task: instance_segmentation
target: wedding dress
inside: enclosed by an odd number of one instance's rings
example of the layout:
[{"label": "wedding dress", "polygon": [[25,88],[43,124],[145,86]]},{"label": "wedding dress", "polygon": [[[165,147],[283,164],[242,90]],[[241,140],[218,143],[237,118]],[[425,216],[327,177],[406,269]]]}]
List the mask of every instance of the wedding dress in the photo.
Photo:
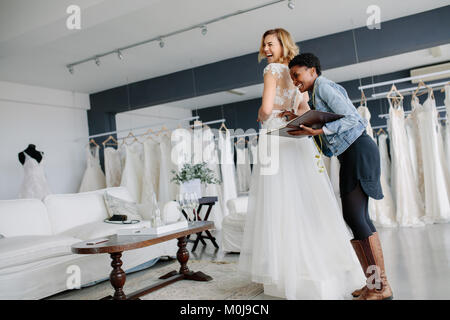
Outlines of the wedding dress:
[{"label": "wedding dress", "polygon": [[97,190],[105,188],[106,186],[105,174],[103,172],[100,166],[99,153],[99,147],[97,146],[94,147],[94,154],[92,154],[90,146],[88,145],[86,150],[87,158],[87,167],[84,173],[80,187],[78,192],[85,192]]},{"label": "wedding dress", "polygon": [[[380,152],[381,170],[381,171],[384,175],[389,185],[391,185],[391,161],[390,161],[388,149],[387,144],[388,135],[386,133],[382,133],[378,135],[378,144]],[[393,194],[393,190],[391,190],[392,192]]]},{"label": "wedding dress", "polygon": [[174,176],[171,171],[173,170],[177,172],[182,164],[180,163],[175,163],[172,159],[172,150],[171,137],[165,134],[161,137],[160,146],[160,165],[159,198],[159,202],[163,205],[170,201],[175,200],[179,189],[178,185],[174,182],[170,181]]},{"label": "wedding dress", "polygon": [[[249,195],[248,209],[239,262],[239,270],[250,277],[252,281],[264,284],[264,292],[269,295],[291,299],[343,299],[355,288],[360,286],[366,281],[350,242],[351,237],[344,221],[327,174],[319,168],[315,157],[318,153],[312,138],[286,138],[267,135],[261,132],[258,145],[260,158],[252,174]],[[290,79],[288,66],[272,63],[267,66],[264,72],[271,72],[277,79],[277,92],[274,105],[279,109],[290,110],[301,102],[302,96]],[[273,110],[272,115],[263,124],[264,129],[278,128],[285,123],[278,115],[282,110]]]},{"label": "wedding dress", "polygon": [[122,173],[121,156],[119,150],[111,147],[106,147],[104,150],[104,162],[106,181],[106,187],[116,187],[120,186]]},{"label": "wedding dress", "polygon": [[19,193],[19,198],[32,199],[38,199],[43,200],[47,195],[51,193],[44,170],[44,154],[40,162],[30,156],[24,151],[25,161],[23,165],[24,171],[24,177]]},{"label": "wedding dress", "polygon": [[245,141],[243,140],[235,145],[236,155],[236,167],[238,187],[238,193],[247,193],[249,189],[250,183],[251,171],[250,162],[250,158],[248,150],[245,146]]},{"label": "wedding dress", "polygon": [[447,222],[450,218],[450,183],[448,180],[449,173],[446,165],[443,161],[443,146],[442,141],[438,133],[438,113],[436,109],[435,99],[430,93],[423,105],[418,104],[419,111],[418,114],[418,126],[421,140],[424,178],[425,198],[425,215],[423,219],[426,223],[441,222]]},{"label": "wedding dress", "polygon": [[391,100],[388,100],[390,105],[389,112],[388,130],[390,134],[391,148],[391,185],[395,193],[396,219],[399,225],[411,227],[418,226],[423,226],[423,222],[420,219],[424,212],[424,208],[414,176],[409,149],[408,139],[405,127],[404,111],[402,102],[395,106],[391,105]]},{"label": "wedding dress", "polygon": [[446,107],[446,113],[447,119],[445,125],[445,129],[443,133],[444,139],[443,137],[444,141],[445,161],[446,161],[448,170],[450,171],[450,85],[446,85],[445,88],[445,98],[444,102]]},{"label": "wedding dress", "polygon": [[[219,165],[219,158],[218,153],[214,139],[214,135],[210,128],[203,129],[203,138],[202,136],[203,144],[203,161],[207,163],[207,167],[213,171],[216,178],[221,180],[220,170]],[[221,188],[220,184],[206,184],[203,196],[214,196],[218,197],[218,202],[212,207],[208,221],[214,221],[215,228],[218,230],[222,230],[222,221],[226,214],[223,210],[225,206],[222,188]],[[202,213],[205,214],[206,210]]]},{"label": "wedding dress", "polygon": [[122,175],[121,182],[121,186],[126,187],[132,198],[135,203],[141,203],[142,186],[143,178],[143,147],[141,143],[136,142],[130,145],[124,145],[123,148],[125,155]]},{"label": "wedding dress", "polygon": [[152,203],[153,193],[155,193],[157,199],[159,199],[159,191],[160,149],[159,143],[149,138],[143,143],[144,160],[143,169],[142,185],[141,196],[141,203]]},{"label": "wedding dress", "polygon": [[237,198],[237,192],[235,176],[235,169],[234,165],[232,144],[231,142],[230,133],[227,129],[225,132],[219,131],[218,147],[220,155],[220,169],[222,181],[221,190],[222,188],[222,211],[224,216],[227,216],[229,213],[227,205],[228,200]]},{"label": "wedding dress", "polygon": [[[396,227],[397,225],[395,218],[395,204],[392,195],[390,186],[386,178],[385,173],[381,170],[380,180],[384,196],[382,200],[376,200],[372,198],[369,198],[369,215],[371,219],[376,226],[385,227]],[[366,119],[368,124],[366,128],[367,134],[375,141],[372,128],[370,123],[371,115],[369,109],[365,106],[360,106],[357,110],[362,117]]]}]

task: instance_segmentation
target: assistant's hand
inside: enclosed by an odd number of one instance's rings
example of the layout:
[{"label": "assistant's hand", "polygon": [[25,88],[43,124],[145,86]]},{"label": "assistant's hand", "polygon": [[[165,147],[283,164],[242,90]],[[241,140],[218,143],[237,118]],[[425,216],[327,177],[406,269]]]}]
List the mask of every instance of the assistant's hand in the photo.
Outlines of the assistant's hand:
[{"label": "assistant's hand", "polygon": [[285,120],[286,120],[286,116],[287,116],[289,120],[286,121],[291,121],[293,119],[298,117],[298,115],[290,111],[285,111],[281,113],[277,116],[283,118]]},{"label": "assistant's hand", "polygon": [[303,129],[299,130],[295,130],[287,131],[290,135],[298,136],[303,135],[314,136],[318,135],[323,134],[323,130],[322,128],[318,129],[315,129],[302,125],[299,127]]}]

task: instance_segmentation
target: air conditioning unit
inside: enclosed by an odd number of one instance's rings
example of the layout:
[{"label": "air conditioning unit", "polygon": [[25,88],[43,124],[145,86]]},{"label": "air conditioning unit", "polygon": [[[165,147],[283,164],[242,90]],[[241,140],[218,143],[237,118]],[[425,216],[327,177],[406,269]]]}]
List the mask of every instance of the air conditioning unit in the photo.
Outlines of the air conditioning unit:
[{"label": "air conditioning unit", "polygon": [[417,83],[421,80],[425,81],[424,82],[437,80],[442,79],[446,79],[450,78],[450,62],[445,63],[421,68],[419,68],[410,70],[410,73],[411,77],[430,74],[435,73],[440,73],[440,74],[432,76],[426,76],[422,78],[417,78],[410,81],[413,83]]}]

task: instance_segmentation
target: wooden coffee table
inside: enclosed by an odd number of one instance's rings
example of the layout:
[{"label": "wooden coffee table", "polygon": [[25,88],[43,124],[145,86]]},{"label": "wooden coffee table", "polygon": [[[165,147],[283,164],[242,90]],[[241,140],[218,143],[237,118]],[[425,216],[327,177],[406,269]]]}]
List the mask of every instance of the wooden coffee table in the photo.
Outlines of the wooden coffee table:
[{"label": "wooden coffee table", "polygon": [[[92,254],[109,253],[112,260],[111,265],[113,269],[110,275],[110,281],[115,290],[114,295],[102,299],[127,300],[135,300],[144,295],[159,289],[180,280],[209,281],[213,279],[201,271],[195,272],[188,270],[187,264],[189,257],[189,253],[186,247],[187,241],[186,236],[199,233],[214,228],[214,223],[209,221],[198,221],[192,223],[186,228],[158,235],[150,236],[138,236],[132,235],[122,236],[113,235],[106,237],[109,241],[93,245],[87,245],[87,243],[96,240],[85,241],[72,245],[71,249],[73,253],[82,254]],[[174,270],[158,278],[163,280],[153,285],[131,293],[126,296],[123,290],[126,278],[126,274],[121,268],[122,264],[121,257],[123,251],[136,249],[152,245],[171,240],[177,238],[178,244],[177,259],[180,264],[180,268],[178,272]]]}]

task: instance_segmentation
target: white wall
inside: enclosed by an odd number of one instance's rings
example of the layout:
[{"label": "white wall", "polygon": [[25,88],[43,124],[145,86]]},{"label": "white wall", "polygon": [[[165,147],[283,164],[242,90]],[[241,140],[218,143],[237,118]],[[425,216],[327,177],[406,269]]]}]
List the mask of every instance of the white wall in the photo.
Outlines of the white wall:
[{"label": "white wall", "polygon": [[64,193],[77,192],[85,167],[86,156],[85,151],[86,140],[75,140],[88,135],[87,111],[90,107],[88,94],[83,94],[0,81],[0,199],[12,199],[17,197],[23,178],[23,169],[18,159],[18,153],[25,149],[30,143],[35,144],[38,150],[45,152],[45,170],[50,187],[53,193]]}]

